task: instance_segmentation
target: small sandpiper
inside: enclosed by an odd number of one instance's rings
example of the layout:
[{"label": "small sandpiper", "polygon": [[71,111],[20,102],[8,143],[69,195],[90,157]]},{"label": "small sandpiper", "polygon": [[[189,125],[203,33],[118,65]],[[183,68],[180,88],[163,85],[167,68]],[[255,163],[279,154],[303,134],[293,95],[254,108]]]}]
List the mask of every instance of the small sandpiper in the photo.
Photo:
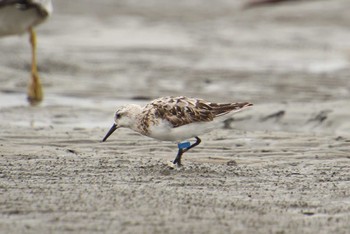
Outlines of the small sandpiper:
[{"label": "small sandpiper", "polygon": [[51,0],[0,0],[0,37],[10,35],[17,35],[29,31],[30,36],[30,40],[32,51],[31,80],[28,89],[27,99],[31,105],[36,105],[40,103],[43,98],[43,93],[41,84],[37,69],[36,48],[37,41],[36,40],[36,34],[34,30],[35,26],[45,21],[51,14],[53,10],[52,4]]},{"label": "small sandpiper", "polygon": [[[178,152],[176,158],[169,166],[174,167],[176,166],[181,167],[181,158],[183,154],[201,143],[201,139],[197,136],[219,127],[222,122],[230,117],[237,112],[253,105],[248,102],[226,103],[212,103],[202,99],[192,98],[181,96],[179,97],[164,97],[156,99],[152,101],[144,107],[138,105],[132,104],[127,105],[117,108],[114,118],[114,123],[102,141],[103,143],[117,129],[121,127],[129,128],[143,135],[163,141],[173,141],[178,143]],[[194,137],[197,141],[193,144],[184,141]]]}]

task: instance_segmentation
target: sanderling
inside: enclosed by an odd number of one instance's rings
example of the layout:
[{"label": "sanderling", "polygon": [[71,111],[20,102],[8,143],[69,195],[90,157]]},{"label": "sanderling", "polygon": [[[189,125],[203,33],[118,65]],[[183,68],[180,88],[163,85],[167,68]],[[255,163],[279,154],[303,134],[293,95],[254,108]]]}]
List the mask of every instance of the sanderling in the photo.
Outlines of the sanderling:
[{"label": "sanderling", "polygon": [[[208,132],[218,127],[225,120],[229,118],[235,113],[253,105],[249,102],[233,103],[212,103],[202,99],[182,97],[164,97],[156,99],[152,101],[144,107],[138,105],[132,104],[127,105],[117,108],[114,118],[114,123],[102,141],[103,143],[118,127],[124,127],[129,128],[143,135],[163,141],[173,141],[178,143],[178,153],[171,166],[181,166],[181,158],[184,153],[200,144],[201,140],[198,135]],[[183,141],[191,138],[195,138],[196,142],[192,144]]]},{"label": "sanderling", "polygon": [[31,81],[28,87],[28,91],[27,95],[29,103],[33,105],[39,104],[43,100],[43,95],[42,88],[40,80],[37,69],[36,52],[36,34],[33,28],[37,25],[45,21],[49,17],[52,12],[53,7],[52,6],[51,0],[0,0],[0,36],[12,35],[19,34],[29,31],[30,36],[30,40],[32,51],[31,80]]}]

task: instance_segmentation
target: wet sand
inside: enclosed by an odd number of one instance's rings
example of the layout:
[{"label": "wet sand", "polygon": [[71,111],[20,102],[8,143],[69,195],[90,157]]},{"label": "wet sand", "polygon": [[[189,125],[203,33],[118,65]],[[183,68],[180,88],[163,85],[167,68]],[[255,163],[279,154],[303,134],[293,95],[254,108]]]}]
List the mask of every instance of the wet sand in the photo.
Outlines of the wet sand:
[{"label": "wet sand", "polygon": [[[28,107],[25,98],[26,87],[29,76],[30,51],[27,36],[2,38],[0,45],[0,233],[236,233],[348,233],[350,229],[350,89],[348,77],[350,73],[350,21],[348,1],[303,1],[275,6],[243,10],[243,2],[223,0],[207,3],[200,1],[119,1],[55,1],[55,15],[48,22],[38,28],[38,46],[39,66],[46,98],[40,107]],[[144,103],[153,98],[165,95],[182,95],[199,97],[215,101],[249,101],[255,104],[253,108],[238,114],[222,128],[202,136],[202,144],[184,155],[182,170],[171,170],[165,165],[176,156],[176,144],[161,142],[141,136],[126,129],[120,129],[104,143],[100,142],[112,123],[115,106],[126,103]]]}]

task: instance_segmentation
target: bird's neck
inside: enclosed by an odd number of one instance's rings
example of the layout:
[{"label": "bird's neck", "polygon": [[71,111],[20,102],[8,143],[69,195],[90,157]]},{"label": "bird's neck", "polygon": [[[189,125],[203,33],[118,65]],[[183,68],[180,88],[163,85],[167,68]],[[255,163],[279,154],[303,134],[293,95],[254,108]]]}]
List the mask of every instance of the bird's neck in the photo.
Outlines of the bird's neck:
[{"label": "bird's neck", "polygon": [[137,105],[133,105],[132,108],[132,112],[131,110],[128,114],[128,116],[129,122],[128,120],[128,125],[127,127],[133,130],[142,134],[142,133],[139,128],[142,117],[141,112],[142,114],[142,109],[141,107]]},{"label": "bird's neck", "polygon": [[149,134],[149,125],[150,123],[148,118],[144,118],[146,117],[142,114],[142,110],[137,114],[136,114],[131,118],[133,118],[132,123],[129,127],[136,132],[140,133],[140,134],[148,136]]}]

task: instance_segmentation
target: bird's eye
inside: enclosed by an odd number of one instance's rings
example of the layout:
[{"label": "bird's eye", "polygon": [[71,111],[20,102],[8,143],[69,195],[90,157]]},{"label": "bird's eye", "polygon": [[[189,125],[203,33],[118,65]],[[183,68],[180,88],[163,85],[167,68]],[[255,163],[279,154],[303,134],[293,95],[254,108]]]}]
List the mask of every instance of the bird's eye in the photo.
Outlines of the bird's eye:
[{"label": "bird's eye", "polygon": [[121,114],[117,113],[116,113],[115,117],[116,119],[120,119],[121,118]]}]

